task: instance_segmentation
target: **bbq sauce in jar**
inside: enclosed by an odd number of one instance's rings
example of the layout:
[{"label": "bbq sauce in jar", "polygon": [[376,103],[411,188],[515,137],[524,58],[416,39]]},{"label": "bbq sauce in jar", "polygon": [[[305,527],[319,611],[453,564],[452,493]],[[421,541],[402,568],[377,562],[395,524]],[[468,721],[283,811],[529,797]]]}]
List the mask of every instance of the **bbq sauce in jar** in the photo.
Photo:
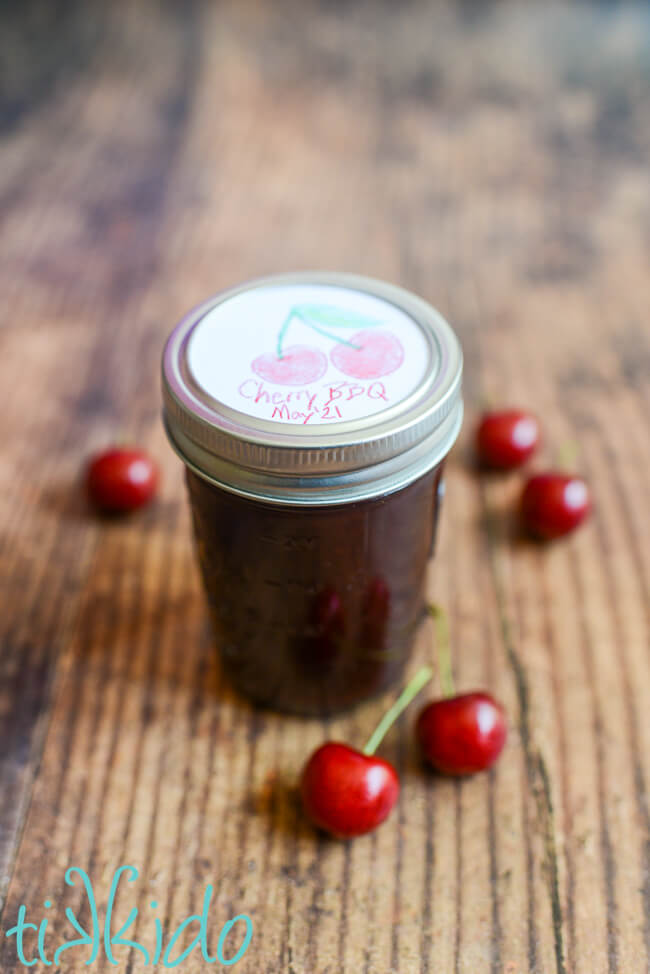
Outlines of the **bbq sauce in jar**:
[{"label": "bbq sauce in jar", "polygon": [[185,463],[197,552],[218,650],[232,685],[255,701],[279,710],[314,715],[339,711],[382,691],[400,680],[423,608],[426,566],[434,545],[444,459],[457,436],[462,419],[462,355],[454,332],[433,308],[410,293],[380,282],[341,274],[303,273],[261,279],[223,293],[189,314],[169,337],[163,361],[164,417],[170,441]]}]

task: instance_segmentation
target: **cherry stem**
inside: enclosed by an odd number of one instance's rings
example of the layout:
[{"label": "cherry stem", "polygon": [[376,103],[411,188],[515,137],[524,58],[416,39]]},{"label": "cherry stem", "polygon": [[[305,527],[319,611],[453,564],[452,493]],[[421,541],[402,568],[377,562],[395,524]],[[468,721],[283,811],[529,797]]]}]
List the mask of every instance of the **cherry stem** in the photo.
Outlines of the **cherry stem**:
[{"label": "cherry stem", "polygon": [[425,666],[420,668],[402,692],[395,702],[384,715],[363,750],[364,754],[368,756],[374,754],[388,730],[426,684],[434,676],[431,667]]},{"label": "cherry stem", "polygon": [[343,344],[356,350],[360,350],[361,347],[337,335],[332,333],[321,326],[317,325],[299,312],[293,313],[306,325],[318,333],[341,344]]},{"label": "cherry stem", "polygon": [[445,697],[452,697],[455,693],[451,656],[448,622],[445,611],[439,606],[431,603],[426,606],[428,612],[434,621],[436,632],[436,640],[438,651],[438,657],[439,675],[442,692]]},{"label": "cherry stem", "polygon": [[494,407],[494,398],[488,394],[484,394],[479,397],[478,401],[480,412],[487,412],[491,411]]},{"label": "cherry stem", "polygon": [[278,334],[277,345],[277,358],[281,360],[283,359],[282,347],[284,338],[292,319],[296,316],[296,312],[292,309],[286,318]]},{"label": "cherry stem", "polygon": [[135,443],[134,437],[127,435],[126,427],[120,427],[112,438],[111,446],[121,449],[127,448]]},{"label": "cherry stem", "polygon": [[296,318],[308,327],[323,336],[359,351],[361,347],[318,325],[303,314],[299,309],[293,308],[286,317],[278,333],[276,351],[278,360],[283,360],[283,342],[292,319]]},{"label": "cherry stem", "polygon": [[557,452],[557,463],[559,468],[564,471],[569,472],[575,468],[578,452],[577,444],[573,441],[564,441]]}]

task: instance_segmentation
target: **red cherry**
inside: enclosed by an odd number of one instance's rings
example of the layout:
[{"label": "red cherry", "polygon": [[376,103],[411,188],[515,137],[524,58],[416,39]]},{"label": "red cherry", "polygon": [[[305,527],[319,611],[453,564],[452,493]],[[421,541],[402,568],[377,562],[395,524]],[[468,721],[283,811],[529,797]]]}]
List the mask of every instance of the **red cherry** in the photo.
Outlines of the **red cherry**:
[{"label": "red cherry", "polygon": [[90,461],[87,471],[86,481],[89,497],[96,507],[108,512],[128,512],[141,507],[150,502],[156,492],[158,481],[158,470],[152,459],[142,449],[132,448],[113,447],[97,455]]},{"label": "red cherry", "polygon": [[252,370],[260,377],[271,383],[287,385],[306,385],[316,381],[324,375],[327,369],[327,359],[324,353],[319,349],[314,347],[301,345],[294,345],[285,349],[280,357],[273,353],[265,354],[257,357],[251,364]]},{"label": "red cherry", "polygon": [[329,741],[314,752],[302,772],[300,788],[304,809],[314,824],[339,838],[351,838],[369,832],[386,819],[398,799],[400,788],[399,779],[395,768],[386,761],[373,755],[367,755],[343,743]]},{"label": "red cherry", "polygon": [[505,713],[501,705],[485,692],[472,692],[433,701],[424,708],[417,721],[416,734],[425,757],[435,768],[445,774],[458,776],[474,773],[487,768],[494,763],[502,751],[507,735]]},{"label": "red cherry", "polygon": [[540,438],[539,422],[531,413],[522,410],[511,409],[483,413],[476,435],[476,447],[479,458],[484,465],[494,468],[507,469],[519,466],[525,462],[537,448]]},{"label": "red cherry", "polygon": [[367,329],[358,332],[351,336],[349,344],[338,343],[331,351],[330,358],[333,364],[344,374],[357,379],[375,379],[393,373],[401,366],[404,356],[403,348],[399,340],[390,331]]},{"label": "red cherry", "polygon": [[349,838],[361,835],[375,828],[388,816],[399,795],[400,785],[396,769],[383,759],[374,756],[376,749],[391,726],[432,676],[431,668],[424,666],[419,669],[395,702],[384,715],[362,751],[357,750],[343,743],[329,741],[316,750],[306,764],[301,775],[300,789],[305,812],[316,825],[339,838]]},{"label": "red cherry", "polygon": [[588,515],[591,509],[591,498],[588,486],[583,478],[556,472],[549,472],[532,476],[526,481],[521,500],[521,507],[523,522],[530,533],[536,537],[548,540],[562,536],[574,530]]}]

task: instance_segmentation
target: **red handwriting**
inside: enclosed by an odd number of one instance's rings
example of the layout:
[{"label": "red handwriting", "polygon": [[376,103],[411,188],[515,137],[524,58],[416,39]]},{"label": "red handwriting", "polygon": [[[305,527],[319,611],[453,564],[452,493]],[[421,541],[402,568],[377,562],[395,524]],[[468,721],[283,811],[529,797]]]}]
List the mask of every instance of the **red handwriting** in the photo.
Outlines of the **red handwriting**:
[{"label": "red handwriting", "polygon": [[276,391],[269,391],[264,387],[264,383],[258,380],[248,379],[240,384],[238,391],[243,398],[254,400],[255,403],[263,402],[275,405],[289,404],[293,402],[303,401],[307,400],[307,409],[311,408],[315,399],[317,398],[318,393],[313,394],[307,389],[302,389],[284,394]]},{"label": "red handwriting", "polygon": [[294,411],[290,411],[287,405],[283,404],[282,406],[275,406],[270,419],[275,419],[285,421],[293,420],[294,421],[301,421],[303,425],[306,425],[315,413],[306,413],[295,410]]},{"label": "red handwriting", "polygon": [[384,384],[378,381],[372,382],[367,386],[346,382],[345,381],[328,387],[329,398],[324,406],[330,405],[336,399],[341,399],[348,401],[365,394],[369,399],[382,399],[387,402],[388,400]]},{"label": "red handwriting", "polygon": [[375,401],[380,400],[388,402],[389,398],[384,384],[378,380],[365,384],[344,381],[331,385],[324,385],[319,389],[303,388],[286,392],[270,389],[261,380],[249,378],[241,383],[237,391],[241,397],[254,403],[269,406],[270,419],[287,422],[296,422],[307,424],[315,418],[319,421],[345,419],[345,404],[355,399],[364,398]]}]

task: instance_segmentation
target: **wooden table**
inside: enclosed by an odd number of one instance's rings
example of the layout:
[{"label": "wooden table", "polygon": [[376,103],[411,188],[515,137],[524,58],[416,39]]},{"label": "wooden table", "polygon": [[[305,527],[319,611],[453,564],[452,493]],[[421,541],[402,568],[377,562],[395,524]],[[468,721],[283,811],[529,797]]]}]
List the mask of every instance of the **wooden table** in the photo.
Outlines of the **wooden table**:
[{"label": "wooden table", "polygon": [[[155,914],[169,935],[214,884],[210,941],[234,914],[250,914],[255,934],[236,971],[302,974],[551,974],[643,974],[650,959],[650,516],[650,177],[650,22],[646,8],[630,4],[302,2],[42,3],[4,5],[0,187],[2,226],[0,368],[2,425],[0,871],[4,934],[25,904],[29,921],[49,916],[48,950],[75,934],[62,915],[66,904],[90,923],[83,887],[64,884],[68,866],[86,870],[102,913],[115,869],[131,863],[140,879],[120,887],[116,912],[142,911],[130,935],[153,947]],[[377,833],[346,845],[319,838],[302,819],[292,788],[306,754],[328,735],[362,743],[392,695],[332,721],[303,721],[253,710],[224,683],[211,643],[191,546],[180,464],[166,444],[160,422],[159,357],[165,334],[186,309],[224,286],[264,272],[315,267],[346,269],[399,282],[434,302],[460,332],[466,353],[467,423],[448,467],[447,496],[429,590],[449,611],[458,686],[490,688],[505,701],[512,722],[508,749],[494,772],[458,783],[425,774],[412,747],[412,712],[386,740],[381,753],[400,767],[405,787],[398,810]],[[473,422],[484,401],[527,404],[543,419],[547,464],[570,442],[595,494],[595,516],[575,537],[546,548],[519,541],[511,513],[522,478],[478,478],[467,458]],[[165,477],[159,504],[128,521],[102,521],[87,511],[78,480],[87,455],[120,435],[143,443],[159,458]],[[88,947],[63,954],[62,970],[112,970],[103,950],[87,969]],[[0,969],[17,972],[16,939],[1,937]],[[434,658],[432,631],[423,626],[413,664]],[[120,947],[120,970],[143,970],[142,955]],[[210,970],[196,950],[179,969]]]}]

